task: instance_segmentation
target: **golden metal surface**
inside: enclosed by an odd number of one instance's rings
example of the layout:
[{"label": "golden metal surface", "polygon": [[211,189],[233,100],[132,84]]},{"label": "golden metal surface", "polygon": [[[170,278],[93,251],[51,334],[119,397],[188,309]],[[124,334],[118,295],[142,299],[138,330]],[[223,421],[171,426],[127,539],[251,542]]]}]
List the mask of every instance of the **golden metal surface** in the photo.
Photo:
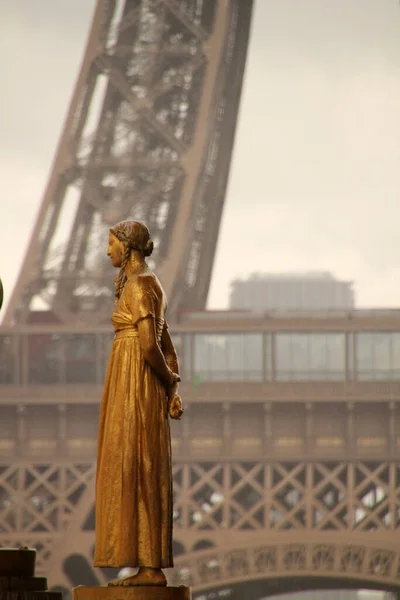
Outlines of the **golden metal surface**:
[{"label": "golden metal surface", "polygon": [[[172,474],[170,428],[168,418],[168,400],[174,398],[174,409],[177,402],[178,362],[165,318],[167,303],[165,294],[158,280],[148,267],[143,257],[151,255],[153,247],[147,228],[139,222],[127,221],[117,225],[110,230],[108,254],[114,267],[120,268],[116,284],[116,302],[112,318],[115,334],[108,365],[100,413],[96,490],[96,544],[94,565],[104,567],[141,567],[138,576],[129,579],[130,584],[161,580],[160,585],[165,584],[159,569],[173,566],[172,545]],[[181,415],[178,405],[177,418]]]}]

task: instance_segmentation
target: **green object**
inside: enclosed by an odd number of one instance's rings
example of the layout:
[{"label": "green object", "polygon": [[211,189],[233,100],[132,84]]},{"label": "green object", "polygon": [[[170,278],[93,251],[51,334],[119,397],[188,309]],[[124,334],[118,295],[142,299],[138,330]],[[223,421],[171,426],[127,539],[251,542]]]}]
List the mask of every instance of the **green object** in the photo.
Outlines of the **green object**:
[{"label": "green object", "polygon": [[196,389],[200,386],[201,382],[201,376],[195,373],[193,376],[193,387]]}]

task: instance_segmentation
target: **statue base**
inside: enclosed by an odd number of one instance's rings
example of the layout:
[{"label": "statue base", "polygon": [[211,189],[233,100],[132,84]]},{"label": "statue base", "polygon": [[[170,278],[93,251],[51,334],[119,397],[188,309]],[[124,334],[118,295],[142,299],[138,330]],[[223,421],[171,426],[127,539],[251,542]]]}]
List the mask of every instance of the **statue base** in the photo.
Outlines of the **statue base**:
[{"label": "statue base", "polygon": [[173,586],[113,586],[91,587],[77,586],[73,591],[74,600],[191,600],[191,588],[184,586],[175,587]]}]

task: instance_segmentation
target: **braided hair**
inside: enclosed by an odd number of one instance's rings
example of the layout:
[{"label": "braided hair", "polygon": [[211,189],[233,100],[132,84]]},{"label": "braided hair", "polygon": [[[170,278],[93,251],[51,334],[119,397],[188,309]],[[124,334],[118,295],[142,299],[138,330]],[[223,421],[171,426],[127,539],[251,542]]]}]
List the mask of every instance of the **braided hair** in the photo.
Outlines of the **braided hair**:
[{"label": "braided hair", "polygon": [[110,228],[110,232],[124,245],[124,253],[119,273],[116,279],[115,297],[119,299],[127,279],[125,270],[130,258],[132,251],[135,250],[141,253],[143,257],[152,255],[154,245],[150,237],[149,231],[145,224],[137,221],[123,221]]}]

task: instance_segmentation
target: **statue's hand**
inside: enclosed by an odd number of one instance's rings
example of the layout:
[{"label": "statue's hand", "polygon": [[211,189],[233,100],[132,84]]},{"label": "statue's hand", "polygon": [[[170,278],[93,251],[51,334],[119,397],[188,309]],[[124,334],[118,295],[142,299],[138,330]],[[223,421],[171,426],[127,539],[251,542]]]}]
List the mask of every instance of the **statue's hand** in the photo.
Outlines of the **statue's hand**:
[{"label": "statue's hand", "polygon": [[182,416],[183,412],[182,402],[180,396],[177,394],[173,394],[175,395],[169,396],[168,409],[169,414],[172,419],[180,420],[181,416]]},{"label": "statue's hand", "polygon": [[172,373],[172,379],[171,386],[176,385],[180,382],[181,382],[181,378],[179,374],[176,373]]}]

